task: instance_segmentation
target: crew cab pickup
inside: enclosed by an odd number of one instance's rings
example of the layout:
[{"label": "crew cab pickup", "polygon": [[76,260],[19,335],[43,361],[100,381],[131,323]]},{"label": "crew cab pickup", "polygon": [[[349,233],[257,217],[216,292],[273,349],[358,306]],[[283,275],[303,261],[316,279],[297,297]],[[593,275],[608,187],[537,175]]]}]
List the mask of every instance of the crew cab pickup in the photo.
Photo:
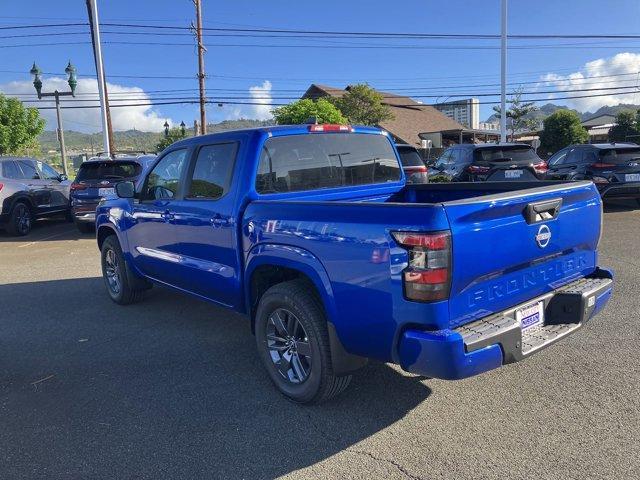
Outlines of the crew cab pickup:
[{"label": "crew cab pickup", "polygon": [[117,198],[104,199],[96,210],[97,238],[107,292],[116,303],[126,304],[141,300],[145,290],[156,284],[169,286],[249,316],[258,351],[270,377],[282,393],[301,404],[325,401],[345,389],[353,373],[370,359],[399,364],[406,371],[442,379],[462,379],[523,359],[577,330],[604,308],[612,293],[613,273],[599,266],[597,250],[602,230],[602,203],[592,182],[497,182],[407,185],[392,139],[378,128],[330,125],[272,126],[194,137],[173,144],[161,154],[137,187],[130,181],[116,184]]}]

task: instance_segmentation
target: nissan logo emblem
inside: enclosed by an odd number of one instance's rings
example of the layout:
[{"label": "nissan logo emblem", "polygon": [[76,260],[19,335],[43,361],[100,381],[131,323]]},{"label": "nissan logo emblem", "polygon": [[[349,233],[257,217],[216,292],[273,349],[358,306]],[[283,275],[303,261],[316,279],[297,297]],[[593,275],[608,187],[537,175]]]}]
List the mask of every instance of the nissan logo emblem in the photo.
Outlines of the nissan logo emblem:
[{"label": "nissan logo emblem", "polygon": [[540,248],[545,248],[549,244],[551,237],[551,231],[547,225],[541,225],[539,228],[537,233],[535,237],[536,242]]}]

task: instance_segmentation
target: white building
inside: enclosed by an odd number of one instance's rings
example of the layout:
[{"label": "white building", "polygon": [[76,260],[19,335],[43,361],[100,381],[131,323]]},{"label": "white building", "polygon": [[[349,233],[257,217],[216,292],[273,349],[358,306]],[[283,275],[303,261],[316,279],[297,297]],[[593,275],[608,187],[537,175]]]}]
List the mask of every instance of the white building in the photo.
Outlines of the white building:
[{"label": "white building", "polygon": [[476,98],[471,98],[436,104],[432,106],[450,118],[470,129],[478,129],[480,121],[479,118],[479,100]]}]

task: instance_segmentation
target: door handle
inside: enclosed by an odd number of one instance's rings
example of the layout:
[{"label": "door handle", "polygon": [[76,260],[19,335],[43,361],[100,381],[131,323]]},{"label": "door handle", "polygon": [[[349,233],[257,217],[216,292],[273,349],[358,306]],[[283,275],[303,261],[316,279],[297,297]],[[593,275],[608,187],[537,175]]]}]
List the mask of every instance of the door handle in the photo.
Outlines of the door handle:
[{"label": "door handle", "polygon": [[217,214],[209,220],[212,226],[216,228],[230,225],[230,221],[229,218],[224,217],[219,214]]},{"label": "door handle", "polygon": [[562,197],[550,200],[532,203],[528,204],[523,213],[528,224],[531,224],[551,220],[557,217],[562,205]]}]

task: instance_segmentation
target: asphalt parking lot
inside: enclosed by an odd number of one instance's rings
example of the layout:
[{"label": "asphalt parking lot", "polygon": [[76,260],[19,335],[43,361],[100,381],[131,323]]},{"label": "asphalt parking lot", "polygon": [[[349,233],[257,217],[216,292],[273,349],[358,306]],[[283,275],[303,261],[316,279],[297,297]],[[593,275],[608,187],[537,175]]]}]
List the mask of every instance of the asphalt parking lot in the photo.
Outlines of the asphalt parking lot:
[{"label": "asphalt parking lot", "polygon": [[0,478],[116,478],[120,479],[199,478],[255,478],[526,479],[640,479],[640,211],[618,204],[607,209],[600,264],[614,268],[617,274],[616,292],[605,313],[569,338],[527,360],[472,379],[453,383],[416,377],[387,364],[372,364],[356,375],[346,394],[323,406],[301,407],[288,402],[272,387],[259,362],[247,321],[243,317],[163,288],[154,288],[143,303],[128,307],[114,306],[104,292],[94,238],[78,234],[72,225],[59,220],[40,222],[29,237],[15,238],[0,234]]}]

